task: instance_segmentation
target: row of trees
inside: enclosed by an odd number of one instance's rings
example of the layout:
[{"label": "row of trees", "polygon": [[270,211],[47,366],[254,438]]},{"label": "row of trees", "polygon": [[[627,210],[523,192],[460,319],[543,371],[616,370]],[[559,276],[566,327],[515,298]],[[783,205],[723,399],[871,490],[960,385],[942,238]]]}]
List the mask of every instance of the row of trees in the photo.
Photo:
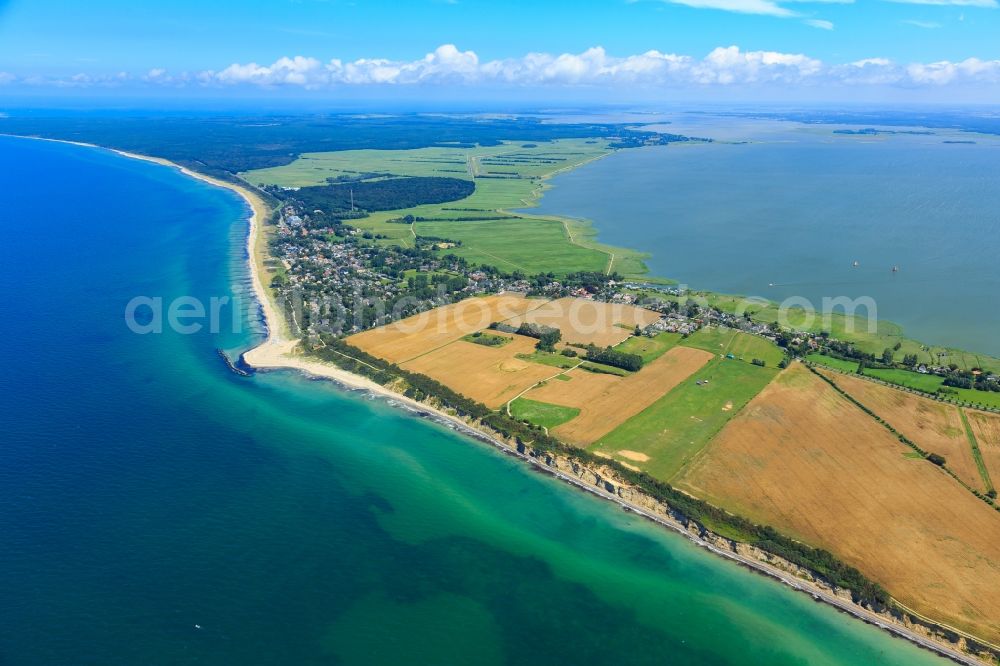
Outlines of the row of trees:
[{"label": "row of trees", "polygon": [[562,339],[561,332],[558,328],[550,327],[533,323],[524,322],[514,331],[518,334],[539,339],[536,348],[538,351],[555,352],[555,345]]},{"label": "row of trees", "polygon": [[634,372],[640,370],[643,366],[643,360],[640,355],[618,351],[611,347],[601,348],[594,345],[588,345],[586,352],[586,359],[592,361]]}]

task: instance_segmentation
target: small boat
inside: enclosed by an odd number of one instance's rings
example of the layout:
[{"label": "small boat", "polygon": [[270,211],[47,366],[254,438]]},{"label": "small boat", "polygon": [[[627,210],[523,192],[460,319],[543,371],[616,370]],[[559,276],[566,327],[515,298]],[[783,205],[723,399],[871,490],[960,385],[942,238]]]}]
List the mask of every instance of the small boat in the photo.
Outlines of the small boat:
[{"label": "small boat", "polygon": [[891,272],[896,273],[900,270],[898,265],[894,265],[891,270]]},{"label": "small boat", "polygon": [[859,267],[860,265],[859,261],[855,260],[852,265],[855,268]]}]

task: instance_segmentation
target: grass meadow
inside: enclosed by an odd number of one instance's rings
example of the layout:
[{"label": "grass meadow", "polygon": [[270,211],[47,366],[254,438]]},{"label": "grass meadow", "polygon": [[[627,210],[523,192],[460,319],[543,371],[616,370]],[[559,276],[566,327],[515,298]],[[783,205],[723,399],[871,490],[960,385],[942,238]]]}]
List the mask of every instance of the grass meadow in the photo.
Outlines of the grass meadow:
[{"label": "grass meadow", "polygon": [[[593,229],[584,221],[509,212],[532,206],[545,189],[545,179],[562,170],[573,168],[610,153],[605,140],[568,139],[535,143],[507,142],[497,146],[437,147],[408,150],[359,150],[304,154],[289,165],[241,173],[248,182],[297,187],[326,184],[328,178],[357,178],[373,174],[391,174],[395,176],[440,176],[475,180],[476,192],[463,200],[396,210],[375,212],[350,224],[386,237],[379,242],[413,247],[417,234],[461,241],[461,246],[447,250],[478,264],[490,264],[507,271],[566,273],[576,271],[618,271],[628,275],[645,273],[641,252],[598,244]],[[408,214],[421,219],[411,225],[389,222]]]},{"label": "grass meadow", "polygon": [[641,452],[650,458],[639,466],[654,477],[667,481],[677,476],[733,416],[778,374],[776,367],[759,367],[743,361],[716,357],[696,373],[664,395],[643,411],[598,440],[592,450],[614,456],[621,450]]},{"label": "grass meadow", "polygon": [[515,400],[510,405],[511,413],[514,417],[549,429],[554,428],[575,418],[581,411],[577,408],[561,406],[528,399],[523,397]]}]

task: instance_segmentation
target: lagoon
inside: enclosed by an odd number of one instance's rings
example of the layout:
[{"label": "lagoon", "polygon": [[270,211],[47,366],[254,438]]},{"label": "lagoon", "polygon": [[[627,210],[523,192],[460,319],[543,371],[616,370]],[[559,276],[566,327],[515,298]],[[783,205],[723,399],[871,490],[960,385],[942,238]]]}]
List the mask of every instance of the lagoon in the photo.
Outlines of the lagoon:
[{"label": "lagoon", "polygon": [[756,296],[779,301],[797,296],[820,309],[823,297],[873,298],[880,318],[901,324],[909,338],[1000,356],[1000,308],[996,308],[1000,277],[1000,137],[936,130],[930,134],[845,135],[833,133],[843,127],[692,114],[660,129],[717,139],[711,144],[681,144],[624,151],[554,178],[535,212],[589,219],[595,224],[600,242],[647,251],[652,275],[673,278],[696,289]]}]

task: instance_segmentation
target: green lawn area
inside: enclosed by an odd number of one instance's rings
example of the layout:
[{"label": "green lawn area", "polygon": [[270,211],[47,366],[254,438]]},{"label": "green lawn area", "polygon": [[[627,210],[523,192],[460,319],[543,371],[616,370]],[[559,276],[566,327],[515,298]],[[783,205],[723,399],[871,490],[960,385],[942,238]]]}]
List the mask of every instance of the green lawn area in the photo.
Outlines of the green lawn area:
[{"label": "green lawn area", "polygon": [[900,369],[880,369],[866,368],[864,374],[887,382],[929,393],[935,393],[943,382],[943,378],[935,375],[927,375]]},{"label": "green lawn area", "polygon": [[856,372],[859,362],[857,361],[848,361],[814,352],[809,354],[805,357],[807,361],[845,372]]},{"label": "green lawn area", "polygon": [[979,444],[971,427],[965,410],[958,409],[962,421],[966,436],[972,450],[977,467],[984,486],[987,491],[994,490],[994,486],[988,470],[982,456]]},{"label": "green lawn area", "polygon": [[662,332],[651,338],[643,336],[629,338],[618,345],[616,349],[625,353],[637,354],[642,357],[644,363],[650,363],[676,345],[681,339],[681,335],[677,333]]},{"label": "green lawn area", "polygon": [[979,391],[974,389],[955,389],[957,392],[957,399],[976,405],[981,405],[985,407],[1000,409],[1000,393]]},{"label": "green lawn area", "polygon": [[[945,398],[990,408],[1000,409],[1000,393],[957,388],[943,387],[943,378],[935,375],[927,375],[902,369],[886,369],[866,368],[864,372],[865,376],[876,378],[883,381],[931,394],[937,393],[939,388],[946,388],[955,393],[948,393]],[[806,360],[838,370],[852,373],[856,372],[858,363],[853,361],[845,361],[816,353],[807,355]]]},{"label": "green lawn area", "polygon": [[[616,451],[625,449],[640,452],[650,456],[650,460],[643,463],[634,463],[657,478],[668,482],[677,476],[692,459],[740,409],[767,385],[780,372],[776,367],[761,368],[748,363],[716,358],[645,410],[617,428],[593,445],[592,449],[613,455]],[[698,385],[695,380],[708,380],[707,384]]]},{"label": "green lawn area", "polygon": [[541,351],[537,351],[530,354],[517,354],[516,357],[520,359],[553,367],[566,369],[572,368],[581,362],[579,358],[565,356],[559,353],[554,353]]},{"label": "green lawn area", "polygon": [[602,374],[609,374],[624,377],[628,376],[632,373],[623,369],[601,363],[590,361],[584,361],[580,366],[581,370]]},{"label": "green lawn area", "polygon": [[511,337],[498,335],[483,331],[479,331],[463,336],[462,340],[476,344],[493,347],[501,347],[509,343],[512,339]]},{"label": "green lawn area", "polygon": [[528,399],[522,397],[513,401],[510,406],[512,415],[516,418],[550,429],[567,422],[576,417],[580,412],[579,408],[566,407]]},{"label": "green lawn area", "polygon": [[521,270],[526,273],[551,272],[562,274],[581,270],[603,272],[608,267],[609,255],[602,251],[572,243],[562,223],[556,220],[528,218],[511,218],[503,220],[429,222],[418,222],[415,226],[419,235],[461,240],[462,246],[446,250],[475,263],[493,265],[505,271]]},{"label": "green lawn area", "polygon": [[681,345],[705,350],[717,354],[731,354],[738,360],[742,360],[748,363],[755,358],[765,361],[767,367],[776,367],[784,357],[784,351],[768,340],[733,329],[710,326],[698,330],[687,338],[680,341]]}]

